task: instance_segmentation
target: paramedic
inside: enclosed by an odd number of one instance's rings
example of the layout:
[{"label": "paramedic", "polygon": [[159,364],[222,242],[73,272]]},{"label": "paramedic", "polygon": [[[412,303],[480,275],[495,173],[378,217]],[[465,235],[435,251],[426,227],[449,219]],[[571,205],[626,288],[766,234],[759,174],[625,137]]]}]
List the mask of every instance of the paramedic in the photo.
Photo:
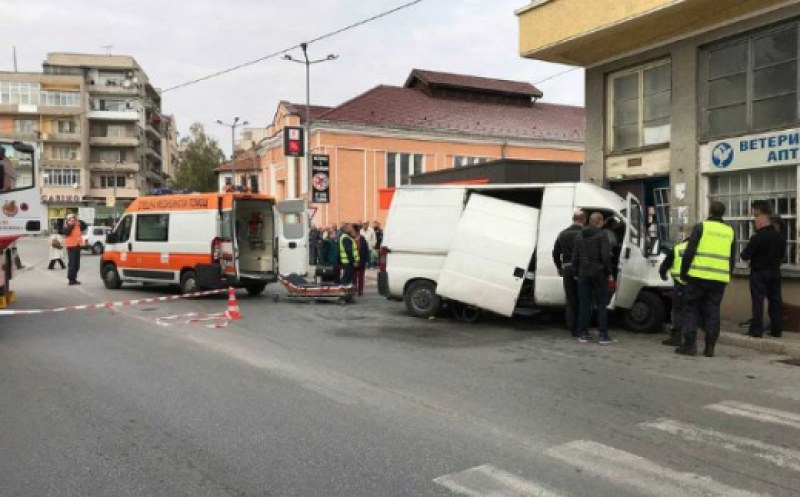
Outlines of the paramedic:
[{"label": "paramedic", "polygon": [[572,257],[572,266],[577,270],[579,294],[579,311],[578,342],[585,343],[589,341],[588,327],[593,303],[597,313],[599,334],[598,341],[599,345],[606,345],[614,342],[608,334],[607,312],[608,298],[608,281],[612,279],[611,254],[608,236],[602,231],[604,220],[603,213],[596,212],[591,214],[588,226],[582,229],[576,239]]},{"label": "paramedic", "polygon": [[83,237],[82,233],[86,230],[87,226],[84,222],[79,220],[75,214],[69,214],[61,233],[65,238],[65,245],[67,249],[68,263],[68,273],[67,273],[69,285],[79,285],[80,283],[77,278],[80,267],[80,259],[83,242]]},{"label": "paramedic", "polygon": [[717,200],[710,204],[709,219],[695,225],[690,236],[682,259],[680,279],[686,282],[684,319],[682,323],[683,344],[675,350],[677,354],[693,356],[697,354],[696,340],[698,324],[702,317],[705,333],[705,345],[704,356],[714,357],[714,347],[720,332],[720,305],[734,269],[735,261],[735,238],[733,229],[722,220],[726,206]]},{"label": "paramedic", "polygon": [[685,289],[685,283],[680,276],[682,260],[688,241],[688,237],[683,233],[681,242],[675,244],[672,250],[668,251],[660,267],[659,272],[662,279],[667,282],[668,278],[667,274],[671,275],[674,282],[674,286],[672,294],[672,323],[670,337],[662,341],[662,345],[676,346],[680,346],[682,337],[681,328],[681,322],[684,311]]},{"label": "paramedic", "polygon": [[577,274],[572,265],[572,257],[576,239],[585,224],[586,218],[585,212],[579,209],[573,213],[573,224],[559,234],[555,243],[552,254],[558,273],[562,277],[564,290],[566,295],[566,324],[572,336],[578,338],[578,284],[576,278]]},{"label": "paramedic", "polygon": [[342,267],[342,272],[341,283],[344,285],[350,285],[354,283],[355,270],[360,266],[360,254],[355,239],[355,230],[351,224],[344,224],[342,227],[342,233],[339,239],[340,263]]}]

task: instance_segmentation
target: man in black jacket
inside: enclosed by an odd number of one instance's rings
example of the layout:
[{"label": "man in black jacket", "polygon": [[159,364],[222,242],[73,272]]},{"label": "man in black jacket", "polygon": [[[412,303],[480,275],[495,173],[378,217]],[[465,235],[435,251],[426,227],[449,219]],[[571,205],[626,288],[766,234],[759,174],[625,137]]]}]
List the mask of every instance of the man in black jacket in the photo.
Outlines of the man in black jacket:
[{"label": "man in black jacket", "polygon": [[614,343],[608,333],[607,316],[608,294],[608,280],[612,279],[611,254],[608,236],[602,231],[604,220],[602,213],[596,212],[590,216],[589,226],[583,228],[576,240],[572,258],[573,268],[577,269],[579,292],[579,300],[580,310],[578,331],[579,335],[578,342],[587,343],[589,338],[588,332],[589,320],[593,303],[597,311],[599,333],[598,344],[605,345]]},{"label": "man in black jacket", "polygon": [[563,280],[563,285],[566,297],[566,323],[573,337],[578,337],[578,286],[576,278],[577,274],[572,265],[572,258],[576,240],[586,221],[586,214],[581,210],[576,210],[573,215],[573,224],[561,232],[557,238],[552,254],[553,260],[560,276]]},{"label": "man in black jacket", "polygon": [[742,259],[750,263],[750,286],[752,305],[752,318],[750,322],[748,335],[759,338],[763,337],[764,330],[763,315],[764,298],[768,300],[771,336],[779,338],[782,334],[782,310],[781,277],[780,266],[785,257],[787,241],[783,234],[774,228],[771,218],[771,207],[767,201],[756,201],[752,206],[755,217],[756,232],[750,239],[747,245],[741,254]]}]

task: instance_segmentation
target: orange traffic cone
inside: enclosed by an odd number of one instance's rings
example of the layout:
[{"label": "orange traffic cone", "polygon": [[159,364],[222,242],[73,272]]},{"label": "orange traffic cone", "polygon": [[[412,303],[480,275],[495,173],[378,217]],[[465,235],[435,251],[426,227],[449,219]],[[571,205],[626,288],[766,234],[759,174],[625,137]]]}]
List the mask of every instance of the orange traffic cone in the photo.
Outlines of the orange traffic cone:
[{"label": "orange traffic cone", "polygon": [[238,302],[236,298],[235,290],[233,287],[229,287],[229,295],[228,304],[226,312],[226,317],[232,321],[238,320],[242,319]]}]

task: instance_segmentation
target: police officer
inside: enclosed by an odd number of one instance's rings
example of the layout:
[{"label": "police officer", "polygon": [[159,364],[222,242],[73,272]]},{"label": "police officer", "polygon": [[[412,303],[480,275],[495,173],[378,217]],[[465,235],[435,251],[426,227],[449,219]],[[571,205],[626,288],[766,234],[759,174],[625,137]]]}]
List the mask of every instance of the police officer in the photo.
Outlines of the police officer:
[{"label": "police officer", "polygon": [[690,236],[682,258],[680,279],[686,282],[685,295],[685,311],[682,325],[683,339],[682,345],[676,349],[676,353],[691,356],[697,355],[696,341],[698,322],[702,316],[705,332],[705,357],[713,357],[715,344],[720,334],[720,305],[723,298],[725,289],[730,280],[735,265],[735,238],[733,229],[725,223],[722,218],[725,213],[725,205],[718,201],[713,201],[710,206],[708,220],[695,225]]},{"label": "police officer", "polygon": [[62,230],[61,233],[65,238],[65,242],[68,258],[68,283],[70,286],[75,285],[81,285],[77,278],[80,267],[80,258],[83,245],[83,237],[82,233],[87,229],[87,225],[74,214],[69,214]]},{"label": "police officer", "polygon": [[355,240],[355,231],[352,224],[345,224],[341,227],[343,232],[339,239],[340,263],[343,269],[341,280],[341,284],[345,285],[349,285],[353,284],[353,280],[356,268],[360,267],[360,256],[357,244]]},{"label": "police officer", "polygon": [[552,254],[553,260],[560,276],[563,280],[563,285],[566,297],[566,323],[573,338],[578,338],[578,291],[577,274],[572,265],[572,256],[576,240],[586,222],[586,213],[582,210],[576,210],[573,214],[573,224],[561,232],[557,237]]},{"label": "police officer", "polygon": [[680,346],[682,342],[681,323],[681,319],[683,319],[685,294],[685,283],[680,276],[682,259],[688,244],[688,239],[682,235],[682,241],[675,244],[672,250],[668,251],[666,256],[660,267],[660,275],[663,281],[668,281],[668,274],[673,277],[674,285],[672,296],[672,324],[670,337],[662,341],[662,345],[676,346]]}]

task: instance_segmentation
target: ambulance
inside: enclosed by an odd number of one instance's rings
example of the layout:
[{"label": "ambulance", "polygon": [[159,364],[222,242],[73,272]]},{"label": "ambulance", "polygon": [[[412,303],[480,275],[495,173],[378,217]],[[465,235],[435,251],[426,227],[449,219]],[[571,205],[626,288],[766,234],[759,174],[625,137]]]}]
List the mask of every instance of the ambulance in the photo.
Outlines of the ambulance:
[{"label": "ambulance", "polygon": [[278,202],[266,195],[237,193],[196,193],[190,194],[139,197],[133,201],[106,240],[106,246],[101,258],[101,276],[107,289],[118,289],[126,283],[179,285],[183,293],[228,287],[245,288],[251,296],[260,294],[270,282],[276,281],[279,273],[306,275],[308,271],[308,222],[305,200],[289,200]]}]

